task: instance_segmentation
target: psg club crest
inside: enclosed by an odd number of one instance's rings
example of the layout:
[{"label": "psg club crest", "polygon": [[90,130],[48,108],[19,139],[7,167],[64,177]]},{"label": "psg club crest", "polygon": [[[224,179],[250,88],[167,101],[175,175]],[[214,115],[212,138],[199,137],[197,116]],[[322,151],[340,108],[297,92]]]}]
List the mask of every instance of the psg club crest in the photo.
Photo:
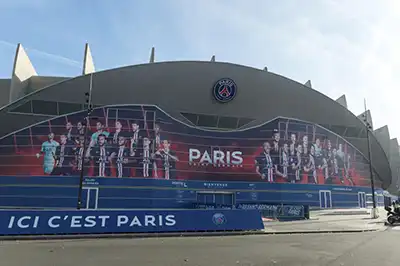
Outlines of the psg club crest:
[{"label": "psg club crest", "polygon": [[236,95],[237,90],[237,86],[235,82],[231,79],[227,78],[223,78],[223,79],[218,80],[215,84],[213,88],[213,94],[216,100],[222,103],[225,103],[230,101],[233,100]]},{"label": "psg club crest", "polygon": [[221,213],[217,213],[213,215],[212,220],[215,225],[221,225],[226,224],[227,220],[225,216]]}]

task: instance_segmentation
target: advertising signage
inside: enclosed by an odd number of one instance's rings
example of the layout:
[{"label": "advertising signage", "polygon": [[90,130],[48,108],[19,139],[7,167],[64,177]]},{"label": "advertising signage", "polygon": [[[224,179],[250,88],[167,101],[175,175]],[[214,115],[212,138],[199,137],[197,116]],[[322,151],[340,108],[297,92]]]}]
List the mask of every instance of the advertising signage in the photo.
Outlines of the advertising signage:
[{"label": "advertising signage", "polygon": [[212,231],[259,230],[264,228],[260,213],[256,210],[178,210],[171,211],[141,210],[126,210],[116,211],[112,210],[104,211],[78,211],[74,210],[66,211],[40,211],[9,210],[5,211],[0,211],[0,236],[11,235],[40,235],[65,234],[128,233],[187,232]]},{"label": "advertising signage", "polygon": [[[155,106],[109,106],[95,109],[88,120],[84,111],[55,118],[19,131],[0,140],[0,175],[38,175],[73,176],[79,175],[83,167],[85,176],[117,178],[144,178],[215,181],[229,181],[306,184],[331,184],[351,186],[369,186],[368,164],[362,154],[342,138],[317,125],[293,119],[277,118],[262,125],[247,130],[227,131],[213,131],[192,127],[174,119]],[[85,141],[88,148],[84,150]]]}]

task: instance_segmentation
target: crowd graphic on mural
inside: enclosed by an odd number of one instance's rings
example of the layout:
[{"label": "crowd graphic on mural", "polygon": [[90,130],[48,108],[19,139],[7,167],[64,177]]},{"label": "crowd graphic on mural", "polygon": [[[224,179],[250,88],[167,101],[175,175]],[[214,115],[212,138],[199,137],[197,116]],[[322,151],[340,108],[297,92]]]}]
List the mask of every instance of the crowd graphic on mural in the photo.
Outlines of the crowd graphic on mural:
[{"label": "crowd graphic on mural", "polygon": [[[59,141],[54,140],[55,133],[51,132],[48,135],[48,139],[42,143],[40,152],[35,155],[39,159],[43,154],[43,170],[44,174],[53,175],[80,175],[82,170],[85,176],[91,175],[99,177],[109,177],[113,176],[111,169],[115,168],[115,177],[161,177],[167,179],[171,179],[175,178],[175,163],[178,159],[175,154],[170,148],[170,144],[168,140],[161,140],[160,133],[160,127],[155,124],[154,131],[154,137],[152,138],[140,128],[138,120],[131,123],[131,132],[124,131],[120,120],[115,120],[115,126],[112,131],[105,128],[102,122],[97,121],[94,133],[90,129],[86,131],[87,136],[85,139],[85,127],[87,123],[78,122],[75,130],[72,122],[68,121],[66,124],[66,132],[60,134]],[[92,167],[92,174],[88,172]],[[86,140],[87,146],[85,151],[85,142]]]},{"label": "crowd graphic on mural", "polygon": [[34,175],[75,176],[79,175],[99,177],[181,179],[218,181],[281,182],[313,184],[335,184],[365,186],[369,184],[369,176],[366,170],[367,162],[354,148],[341,138],[315,125],[294,120],[279,118],[264,125],[244,131],[224,132],[207,131],[190,127],[174,120],[154,106],[133,106],[96,108],[90,121],[83,112],[57,118],[21,131],[0,141],[2,161],[0,170],[2,175]]}]

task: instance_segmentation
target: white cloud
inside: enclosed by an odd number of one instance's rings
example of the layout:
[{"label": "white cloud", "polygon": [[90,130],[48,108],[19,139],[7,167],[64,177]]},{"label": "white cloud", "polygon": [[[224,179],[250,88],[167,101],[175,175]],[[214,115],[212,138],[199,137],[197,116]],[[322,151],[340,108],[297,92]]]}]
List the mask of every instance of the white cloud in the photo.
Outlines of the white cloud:
[{"label": "white cloud", "polygon": [[368,106],[372,112],[375,128],[388,123],[392,137],[400,137],[400,126],[396,117],[400,110],[398,102],[400,97],[400,35],[398,31],[400,24],[400,3],[396,0],[383,0],[379,1],[367,0],[327,0],[323,1],[313,0],[292,0],[278,1],[266,0],[230,1],[204,0],[194,1],[176,0],[174,7],[181,16],[181,28],[188,46],[192,46],[201,54],[216,54],[217,61],[220,60],[249,65],[261,68],[266,65],[272,71],[302,82],[311,79],[314,88],[335,99],[346,93],[349,108],[357,115],[363,111],[363,97],[367,98]]},{"label": "white cloud", "polygon": [[[81,68],[82,66],[82,62],[77,61],[63,56],[50,53],[35,49],[33,48],[25,47],[23,48],[27,51],[28,55],[33,55],[41,58],[42,59],[47,60],[65,65],[71,66],[77,68]],[[8,41],[0,40],[0,48],[4,47],[8,49],[11,49],[16,50],[18,44],[9,42]]]}]

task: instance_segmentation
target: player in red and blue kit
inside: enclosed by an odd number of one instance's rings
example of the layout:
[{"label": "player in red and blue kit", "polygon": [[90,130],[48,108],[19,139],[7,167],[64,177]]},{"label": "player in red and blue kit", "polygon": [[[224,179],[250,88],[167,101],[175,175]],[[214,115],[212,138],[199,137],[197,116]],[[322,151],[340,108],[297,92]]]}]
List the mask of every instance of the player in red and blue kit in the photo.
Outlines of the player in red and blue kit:
[{"label": "player in red and blue kit", "polygon": [[297,162],[297,153],[295,143],[291,143],[293,142],[291,140],[289,143],[289,157],[288,178],[288,182],[293,183],[295,183],[296,179],[295,173]]},{"label": "player in red and blue kit", "polygon": [[85,135],[81,135],[75,140],[79,142],[78,143],[77,147],[74,148],[75,161],[75,165],[73,175],[79,176],[83,170],[83,176],[87,176],[89,165],[88,166],[89,160],[90,159],[85,157],[84,148],[84,142],[89,140],[87,140],[84,136]]},{"label": "player in red and blue kit", "polygon": [[289,145],[288,143],[284,143],[282,149],[281,148],[281,153],[279,167],[276,167],[275,169],[276,175],[277,175],[288,180],[289,180],[289,175],[288,177],[289,171],[288,171],[290,159],[289,149]]},{"label": "player in red and blue kit", "polygon": [[97,131],[92,134],[90,143],[89,144],[89,148],[87,151],[87,157],[88,155],[89,157],[91,148],[95,147],[98,142],[100,134],[101,135],[106,136],[104,137],[108,138],[110,133],[107,130],[106,131],[102,122],[98,121],[96,124],[96,129]]},{"label": "player in red and blue kit", "polygon": [[163,175],[165,179],[176,179],[176,164],[179,160],[175,152],[171,150],[171,142],[167,140],[163,140],[161,148],[155,153],[155,156],[161,159],[162,163],[163,171]]},{"label": "player in red and blue kit", "polygon": [[142,176],[146,178],[149,177],[151,177],[152,174],[153,162],[151,150],[151,141],[148,137],[144,137],[143,140],[143,149],[141,150],[142,154],[141,153],[142,161],[141,166],[142,172]]},{"label": "player in red and blue kit", "polygon": [[103,177],[110,176],[111,173],[110,168],[110,164],[111,158],[110,158],[112,151],[113,150],[106,146],[106,140],[107,136],[102,134],[101,133],[98,137],[97,144],[94,148],[91,149],[90,154],[93,160],[95,165],[94,168],[94,175],[96,176]]},{"label": "player in red and blue kit", "polygon": [[158,161],[155,157],[155,153],[161,146],[161,139],[162,141],[161,133],[161,129],[159,125],[155,123],[154,127],[154,131],[152,145],[152,159],[153,163],[152,164],[153,168],[154,176],[156,179],[158,176]]},{"label": "player in red and blue kit", "polygon": [[268,182],[274,182],[274,163],[270,153],[271,147],[270,143],[268,142],[264,142],[263,145],[263,152],[261,152],[259,156],[257,156],[255,161],[256,169],[256,173],[261,176],[261,177],[264,181],[265,178]]},{"label": "player in red and blue kit", "polygon": [[119,147],[119,136],[122,136],[124,134],[122,130],[122,125],[121,121],[117,120],[115,123],[115,131],[110,133],[109,138],[111,146],[112,144],[115,147]]},{"label": "player in red and blue kit", "polygon": [[315,147],[313,146],[311,146],[309,156],[309,158],[306,164],[304,164],[304,168],[303,169],[306,174],[307,172],[308,179],[308,183],[311,183],[318,184],[316,167],[315,160]]},{"label": "player in red and blue kit", "polygon": [[302,162],[302,145],[300,144],[298,144],[295,150],[295,152],[290,154],[289,162],[291,167],[289,168],[290,172],[291,177],[292,175],[291,182],[292,183],[294,183],[301,180],[301,176],[302,170],[301,172]]},{"label": "player in red and blue kit", "polygon": [[273,133],[271,147],[270,154],[272,158],[275,169],[278,169],[280,162],[280,152],[281,154],[280,146],[281,148],[280,134],[278,130],[276,128]]},{"label": "player in red and blue kit", "polygon": [[73,146],[71,146],[71,142],[69,142],[66,134],[64,134],[60,136],[60,145],[56,147],[55,158],[56,162],[55,167],[51,174],[52,175],[71,175],[72,173],[73,150]]},{"label": "player in red and blue kit", "polygon": [[143,170],[142,166],[143,158],[143,139],[146,134],[145,132],[141,130],[138,122],[134,121],[131,125],[132,127],[132,131],[130,139],[130,151],[132,159],[131,166],[134,170],[134,176],[137,177],[143,177]]},{"label": "player in red and blue kit", "polygon": [[118,147],[115,147],[114,150],[111,155],[111,159],[115,159],[115,164],[117,177],[121,178],[124,177],[130,177],[130,170],[129,163],[131,159],[130,154],[130,150],[126,145],[126,140],[125,136],[121,135],[119,135],[118,140]]}]

